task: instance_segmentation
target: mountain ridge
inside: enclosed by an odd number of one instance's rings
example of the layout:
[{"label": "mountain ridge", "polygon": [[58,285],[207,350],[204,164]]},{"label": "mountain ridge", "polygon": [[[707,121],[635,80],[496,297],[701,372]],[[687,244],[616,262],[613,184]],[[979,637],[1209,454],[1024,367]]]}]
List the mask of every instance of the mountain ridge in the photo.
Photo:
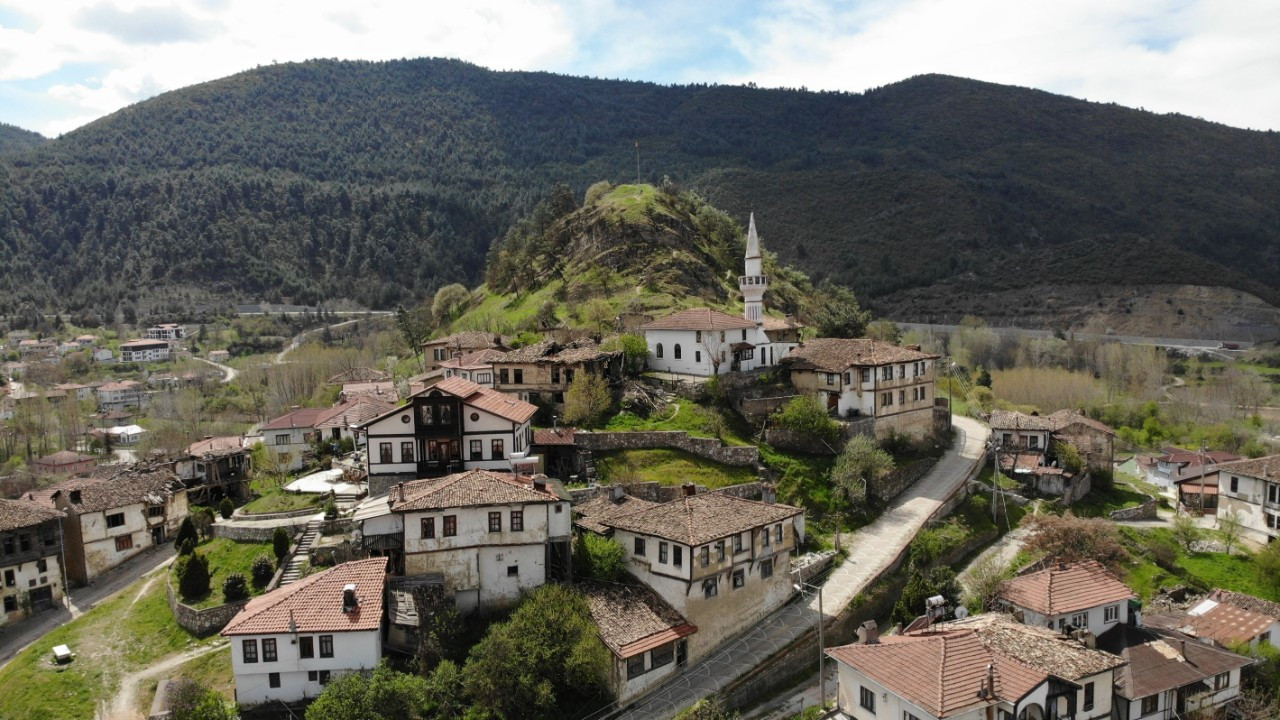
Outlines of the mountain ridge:
[{"label": "mountain ridge", "polygon": [[0,281],[0,314],[23,304],[96,308],[105,314],[124,303],[246,298],[312,303],[337,296],[379,308],[418,298],[449,282],[477,283],[489,246],[561,180],[580,192],[599,179],[634,180],[638,140],[642,180],[671,176],[739,219],[755,209],[765,243],[785,262],[850,286],[882,314],[920,318],[940,311],[938,295],[981,309],[983,291],[1052,282],[1077,285],[1213,284],[1239,288],[1276,304],[1280,285],[1280,136],[946,76],[921,76],[859,94],[597,80],[541,73],[495,72],[457,61],[415,60],[379,63],[323,61],[269,66],[157,96],[34,148],[4,154],[0,168],[11,180],[0,196],[0,260],[19,271]]}]

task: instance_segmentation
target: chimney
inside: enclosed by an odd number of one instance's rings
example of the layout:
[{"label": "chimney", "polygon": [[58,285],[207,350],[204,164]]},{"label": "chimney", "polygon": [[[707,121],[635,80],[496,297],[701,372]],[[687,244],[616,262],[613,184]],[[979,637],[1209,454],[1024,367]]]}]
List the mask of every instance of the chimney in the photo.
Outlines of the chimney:
[{"label": "chimney", "polygon": [[867,620],[862,623],[857,632],[858,637],[861,642],[868,645],[879,643],[878,628],[874,620]]},{"label": "chimney", "polygon": [[547,486],[546,477],[541,475],[533,477],[533,489],[538,492],[547,492]]},{"label": "chimney", "polygon": [[994,664],[987,663],[986,687],[987,697],[994,696]]},{"label": "chimney", "polygon": [[81,490],[77,489],[70,490],[70,502],[74,504],[79,504],[81,501]]},{"label": "chimney", "polygon": [[695,484],[691,483],[685,483],[681,485],[683,497],[691,497],[697,494],[697,489]]},{"label": "chimney", "polygon": [[622,500],[624,493],[624,488],[620,485],[615,485],[610,488],[611,497],[612,501],[617,502]]},{"label": "chimney", "polygon": [[404,482],[399,482],[397,486],[398,490],[399,500],[403,502],[405,500],[404,489]]},{"label": "chimney", "polygon": [[356,594],[356,585],[353,583],[347,583],[343,589],[343,598],[342,613],[350,613],[357,609],[358,605]]},{"label": "chimney", "polygon": [[1067,571],[1067,565],[1066,561],[1062,559],[1057,559],[1057,569],[1060,571]]},{"label": "chimney", "polygon": [[920,352],[922,347],[918,344],[905,345],[905,349],[912,351]]}]

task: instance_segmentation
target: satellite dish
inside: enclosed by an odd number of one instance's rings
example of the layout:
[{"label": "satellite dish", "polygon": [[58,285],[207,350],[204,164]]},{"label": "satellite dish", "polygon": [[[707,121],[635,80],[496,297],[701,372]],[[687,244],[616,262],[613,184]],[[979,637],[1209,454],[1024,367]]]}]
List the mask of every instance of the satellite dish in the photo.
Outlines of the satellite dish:
[{"label": "satellite dish", "polygon": [[968,617],[969,612],[965,606],[961,606],[956,608],[954,615],[957,620],[962,620]]}]

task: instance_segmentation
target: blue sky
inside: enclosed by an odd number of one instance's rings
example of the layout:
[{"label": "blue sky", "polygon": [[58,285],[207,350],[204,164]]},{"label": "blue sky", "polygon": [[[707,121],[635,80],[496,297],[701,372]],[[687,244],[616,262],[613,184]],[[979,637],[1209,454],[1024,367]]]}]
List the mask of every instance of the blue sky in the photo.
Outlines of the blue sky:
[{"label": "blue sky", "polygon": [[495,69],[545,70],[576,75],[673,83],[712,82],[861,91],[925,73],[942,73],[1040,89],[1161,112],[1177,112],[1240,127],[1280,130],[1280,2],[1271,0],[803,0],[743,2],[636,0],[307,0],[0,0],[0,120],[54,136],[158,93],[275,62],[324,57],[375,60],[431,56],[456,57]]}]

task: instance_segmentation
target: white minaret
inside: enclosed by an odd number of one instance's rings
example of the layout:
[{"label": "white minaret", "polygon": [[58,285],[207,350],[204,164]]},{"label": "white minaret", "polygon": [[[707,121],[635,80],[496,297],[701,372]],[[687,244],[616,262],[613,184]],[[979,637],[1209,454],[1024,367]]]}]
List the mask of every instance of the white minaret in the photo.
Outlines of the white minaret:
[{"label": "white minaret", "polygon": [[739,278],[739,286],[744,298],[744,317],[749,320],[758,324],[762,323],[764,314],[763,307],[763,297],[768,288],[767,281],[763,273],[760,245],[752,212],[750,216],[745,258],[745,274]]}]

